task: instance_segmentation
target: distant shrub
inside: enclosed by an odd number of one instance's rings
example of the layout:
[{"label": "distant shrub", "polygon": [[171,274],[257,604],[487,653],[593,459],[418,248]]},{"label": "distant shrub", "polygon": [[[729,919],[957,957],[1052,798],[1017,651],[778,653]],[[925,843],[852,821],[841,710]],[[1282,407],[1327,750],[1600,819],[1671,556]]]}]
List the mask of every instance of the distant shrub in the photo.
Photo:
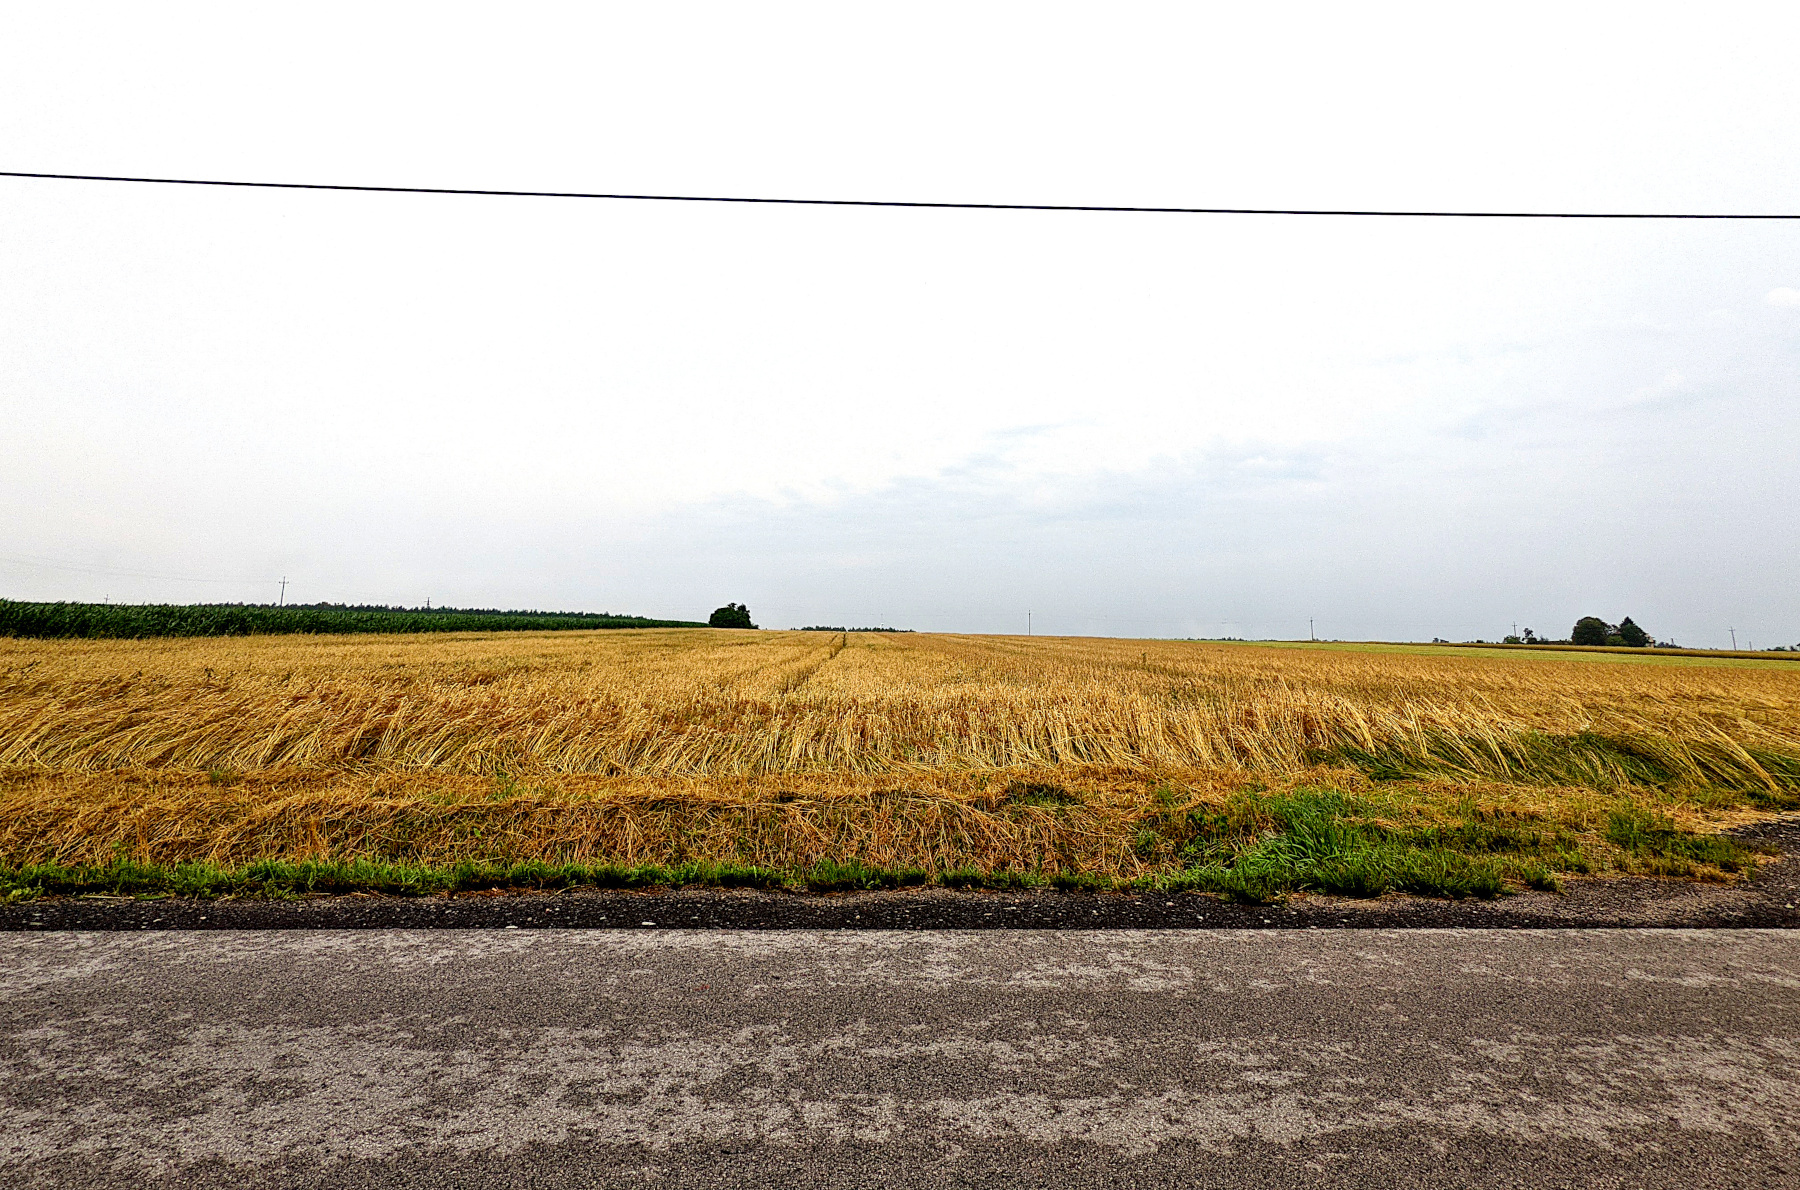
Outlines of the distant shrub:
[{"label": "distant shrub", "polygon": [[1611,626],[1598,617],[1586,616],[1578,620],[1571,633],[1571,643],[1577,645],[1602,646],[1606,644],[1607,638],[1612,632]]},{"label": "distant shrub", "polygon": [[897,629],[889,627],[853,627],[814,625],[796,629],[805,632],[868,633],[909,633],[915,631],[908,629]]},{"label": "distant shrub", "polygon": [[1579,619],[1571,634],[1570,643],[1577,645],[1643,648],[1651,647],[1657,642],[1628,616],[1620,624],[1613,625],[1597,617],[1590,616]]},{"label": "distant shrub", "polygon": [[754,629],[758,627],[753,623],[747,606],[735,603],[729,603],[723,607],[716,609],[711,615],[708,622],[709,627],[722,628]]}]

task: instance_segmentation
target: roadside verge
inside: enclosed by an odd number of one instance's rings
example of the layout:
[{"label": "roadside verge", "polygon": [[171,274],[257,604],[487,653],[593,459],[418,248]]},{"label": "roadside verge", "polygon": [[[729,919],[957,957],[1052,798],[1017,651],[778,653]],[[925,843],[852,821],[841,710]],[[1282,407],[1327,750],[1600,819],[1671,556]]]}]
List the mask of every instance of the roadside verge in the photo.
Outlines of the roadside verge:
[{"label": "roadside verge", "polygon": [[358,894],[287,899],[49,897],[0,905],[0,930],[387,929],[699,928],[704,929],[1206,929],[1627,928],[1800,928],[1800,819],[1788,818],[1741,828],[1732,834],[1781,849],[1748,881],[1725,885],[1635,877],[1572,880],[1563,892],[1532,891],[1490,900],[1446,900],[1400,895],[1363,899],[1297,895],[1271,904],[1240,904],[1202,893],[1105,893],[1040,890],[995,892],[929,888],[818,894],[739,889],[566,890],[555,892],[499,891],[411,897]]}]

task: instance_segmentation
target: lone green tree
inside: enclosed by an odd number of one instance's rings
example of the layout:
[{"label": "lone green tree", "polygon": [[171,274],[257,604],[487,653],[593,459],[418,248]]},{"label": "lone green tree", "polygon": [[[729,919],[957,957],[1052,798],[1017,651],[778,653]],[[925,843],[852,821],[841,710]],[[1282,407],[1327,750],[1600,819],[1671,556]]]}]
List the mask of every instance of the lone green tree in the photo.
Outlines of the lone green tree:
[{"label": "lone green tree", "polygon": [[723,607],[716,609],[709,618],[709,627],[754,629],[758,627],[753,623],[747,606],[736,603],[729,603]]},{"label": "lone green tree", "polygon": [[1618,626],[1617,633],[1626,646],[1637,648],[1649,647],[1652,643],[1650,636],[1629,617],[1625,617]]},{"label": "lone green tree", "polygon": [[1577,621],[1571,633],[1571,643],[1577,645],[1587,645],[1602,646],[1607,643],[1607,637],[1615,631],[1604,621],[1598,617],[1584,616]]}]

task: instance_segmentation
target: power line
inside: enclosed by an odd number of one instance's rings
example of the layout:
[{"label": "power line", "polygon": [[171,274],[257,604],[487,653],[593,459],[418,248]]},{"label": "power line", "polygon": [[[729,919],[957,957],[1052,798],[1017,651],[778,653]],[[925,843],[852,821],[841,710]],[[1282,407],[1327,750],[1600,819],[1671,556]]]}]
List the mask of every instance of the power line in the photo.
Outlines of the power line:
[{"label": "power line", "polygon": [[257,181],[0,171],[0,177],[32,179],[315,191],[664,202],[933,209],[1113,213],[1309,216],[1407,218],[1796,221],[1800,214],[1661,212],[1487,211],[1311,208],[1194,207],[804,198],[615,193]]}]

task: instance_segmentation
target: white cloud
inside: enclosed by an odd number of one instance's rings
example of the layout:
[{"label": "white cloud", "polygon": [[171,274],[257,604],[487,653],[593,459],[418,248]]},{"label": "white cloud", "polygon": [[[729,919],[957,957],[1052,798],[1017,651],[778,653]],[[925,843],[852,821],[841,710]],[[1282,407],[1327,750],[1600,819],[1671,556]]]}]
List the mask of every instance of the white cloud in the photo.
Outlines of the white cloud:
[{"label": "white cloud", "polygon": [[1800,306],[1800,289],[1789,287],[1780,287],[1769,291],[1765,299],[1768,304],[1780,306]]}]

